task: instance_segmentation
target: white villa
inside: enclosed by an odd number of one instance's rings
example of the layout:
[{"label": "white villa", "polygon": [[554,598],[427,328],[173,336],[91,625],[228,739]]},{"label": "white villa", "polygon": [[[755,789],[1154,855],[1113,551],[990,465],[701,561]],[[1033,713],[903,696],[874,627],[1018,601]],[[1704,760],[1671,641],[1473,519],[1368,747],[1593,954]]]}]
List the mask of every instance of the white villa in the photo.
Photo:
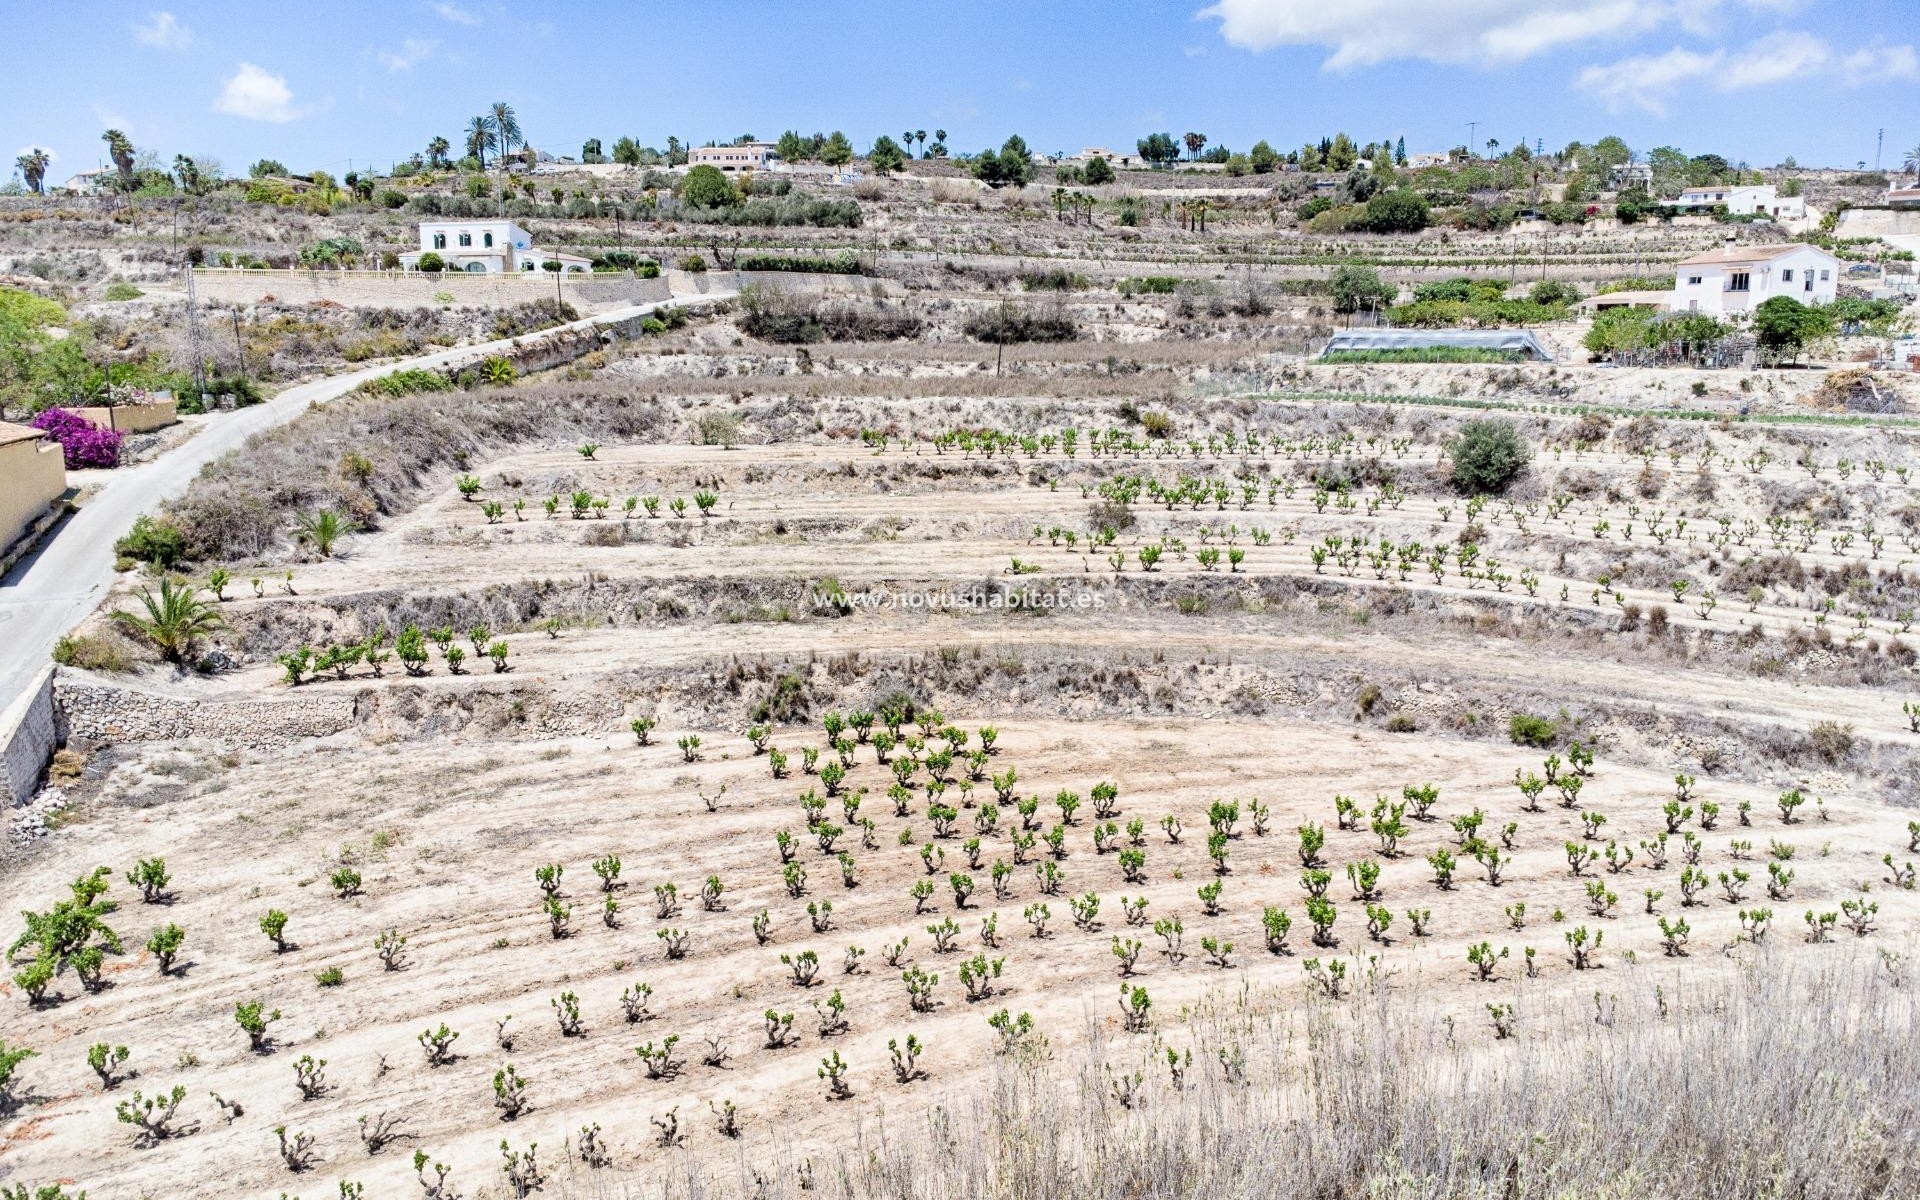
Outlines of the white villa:
[{"label": "white villa", "polygon": [[1674,208],[1692,211],[1708,211],[1723,205],[1730,214],[1758,214],[1778,219],[1791,220],[1803,219],[1806,214],[1804,198],[1798,197],[1780,197],[1775,187],[1768,185],[1719,185],[1686,189],[1671,204]]},{"label": "white villa", "polygon": [[1675,285],[1666,305],[1672,311],[1694,311],[1716,316],[1748,312],[1774,296],[1789,296],[1807,305],[1832,303],[1836,296],[1839,259],[1818,247],[1796,243],[1727,247],[1686,258],[1677,265]]},{"label": "white villa", "polygon": [[419,223],[420,249],[398,255],[403,270],[416,271],[421,257],[430,251],[445,263],[445,270],[473,273],[528,272],[546,270],[549,262],[558,264],[554,269],[573,272],[590,272],[591,259],[574,254],[535,247],[527,231],[505,218],[478,220],[432,220]]},{"label": "white villa", "polygon": [[700,165],[708,165],[729,173],[771,169],[780,160],[775,143],[747,142],[720,146],[699,147],[688,150],[687,170]]}]

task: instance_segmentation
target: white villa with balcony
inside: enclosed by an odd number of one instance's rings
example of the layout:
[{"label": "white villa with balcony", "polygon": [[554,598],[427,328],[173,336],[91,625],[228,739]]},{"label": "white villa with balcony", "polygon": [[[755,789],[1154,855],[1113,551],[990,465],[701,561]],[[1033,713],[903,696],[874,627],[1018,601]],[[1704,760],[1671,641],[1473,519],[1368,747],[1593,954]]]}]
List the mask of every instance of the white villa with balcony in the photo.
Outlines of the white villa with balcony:
[{"label": "white villa with balcony", "polygon": [[1675,285],[1666,305],[1675,312],[1692,311],[1717,316],[1748,312],[1774,296],[1788,296],[1806,305],[1831,303],[1835,299],[1840,260],[1818,247],[1797,243],[1744,246],[1729,246],[1685,259],[1677,265]]},{"label": "white villa with balcony", "polygon": [[480,220],[432,220],[419,223],[420,249],[398,255],[403,270],[416,271],[421,257],[430,252],[442,259],[446,270],[470,273],[506,273],[551,270],[590,272],[591,259],[574,254],[535,247],[528,232],[505,218]]}]

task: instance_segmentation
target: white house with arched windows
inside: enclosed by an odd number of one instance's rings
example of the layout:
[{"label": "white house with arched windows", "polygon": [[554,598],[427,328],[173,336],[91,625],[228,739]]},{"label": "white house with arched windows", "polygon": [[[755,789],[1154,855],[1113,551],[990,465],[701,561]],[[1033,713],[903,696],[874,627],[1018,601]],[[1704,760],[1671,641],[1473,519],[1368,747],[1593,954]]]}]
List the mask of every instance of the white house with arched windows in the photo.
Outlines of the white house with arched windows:
[{"label": "white house with arched windows", "polygon": [[418,270],[421,258],[430,252],[438,257],[446,270],[473,273],[500,273],[554,270],[590,272],[592,260],[579,255],[536,247],[527,231],[508,219],[436,220],[419,223],[420,249],[398,255],[403,270]]}]

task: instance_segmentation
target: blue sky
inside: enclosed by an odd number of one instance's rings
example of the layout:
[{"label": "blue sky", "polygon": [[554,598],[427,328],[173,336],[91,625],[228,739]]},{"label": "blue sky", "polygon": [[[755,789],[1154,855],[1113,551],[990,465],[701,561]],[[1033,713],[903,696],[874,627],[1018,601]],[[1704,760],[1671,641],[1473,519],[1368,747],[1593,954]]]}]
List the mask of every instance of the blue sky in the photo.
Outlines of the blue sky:
[{"label": "blue sky", "polygon": [[922,0],[904,3],[875,0],[568,0],[328,0],[322,3],[80,3],[13,6],[8,87],[0,101],[0,152],[41,145],[55,153],[54,180],[102,161],[101,129],[120,126],[142,148],[216,156],[232,174],[264,155],[303,171],[402,159],[438,133],[458,143],[465,121],[495,99],[511,102],[534,145],[574,154],[585,137],[631,135],[648,144],[843,128],[863,150],[877,134],[944,127],[955,151],[980,149],[1019,131],[1037,151],[1129,147],[1145,132],[1197,130],[1238,150],[1264,137],[1283,150],[1343,127],[1361,141],[1403,136],[1410,152],[1465,143],[1469,121],[1504,145],[1540,137],[1551,147],[1617,132],[1639,151],[1664,143],[1764,165],[1791,155],[1809,166],[1873,161],[1877,128],[1884,127],[1887,167],[1920,141],[1920,7],[1916,0],[1217,0]]}]

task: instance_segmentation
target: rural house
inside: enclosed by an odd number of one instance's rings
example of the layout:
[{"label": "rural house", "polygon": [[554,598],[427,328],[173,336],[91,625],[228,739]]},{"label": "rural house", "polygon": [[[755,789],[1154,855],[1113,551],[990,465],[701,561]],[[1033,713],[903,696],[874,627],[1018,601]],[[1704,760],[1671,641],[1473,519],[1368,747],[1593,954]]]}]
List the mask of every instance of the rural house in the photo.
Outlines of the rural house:
[{"label": "rural house", "polygon": [[1719,185],[1685,189],[1679,197],[1670,202],[1671,207],[1685,211],[1704,212],[1724,207],[1728,213],[1738,215],[1755,214],[1777,219],[1794,220],[1804,218],[1806,211],[1803,197],[1780,197],[1771,185]]},{"label": "rural house", "polygon": [[688,153],[688,168],[708,164],[725,172],[764,170],[779,158],[773,143],[751,142],[732,145],[693,148]]},{"label": "rural house", "polygon": [[1667,306],[1674,311],[1695,311],[1717,316],[1748,312],[1774,296],[1788,296],[1805,304],[1826,304],[1835,300],[1839,262],[1835,256],[1815,246],[1796,243],[1726,247],[1686,258],[1676,266],[1676,281]]},{"label": "rural house", "polygon": [[67,488],[62,447],[39,430],[23,425],[0,421],[0,557],[6,556],[24,536],[30,532]]},{"label": "rural house", "polygon": [[591,270],[591,260],[581,255],[543,249],[534,245],[530,233],[508,219],[446,220],[422,221],[419,226],[420,249],[398,255],[403,270],[417,270],[421,257],[431,251],[444,262],[446,270],[473,273],[527,272],[546,269],[546,263],[555,262],[558,270],[585,272]]}]

